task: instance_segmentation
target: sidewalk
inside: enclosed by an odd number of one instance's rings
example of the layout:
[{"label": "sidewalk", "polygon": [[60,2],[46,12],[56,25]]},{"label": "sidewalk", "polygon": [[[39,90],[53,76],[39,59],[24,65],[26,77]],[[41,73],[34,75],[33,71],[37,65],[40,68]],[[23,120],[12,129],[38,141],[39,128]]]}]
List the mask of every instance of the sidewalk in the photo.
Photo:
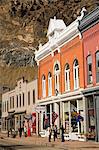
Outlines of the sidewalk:
[{"label": "sidewalk", "polygon": [[52,140],[49,144],[48,139],[49,138],[42,138],[35,135],[34,135],[31,137],[21,137],[21,138],[17,136],[16,138],[8,138],[7,135],[2,136],[4,135],[0,133],[0,137],[4,137],[3,138],[8,140],[8,139],[13,143],[25,145],[33,145],[31,144],[45,146],[49,147],[53,147],[63,149],[70,150],[74,149],[72,150],[79,150],[77,149],[82,150],[99,150],[99,143],[98,143],[91,141],[86,142],[72,141],[66,141],[62,143],[61,140],[62,139],[59,139],[54,142],[52,138]]}]

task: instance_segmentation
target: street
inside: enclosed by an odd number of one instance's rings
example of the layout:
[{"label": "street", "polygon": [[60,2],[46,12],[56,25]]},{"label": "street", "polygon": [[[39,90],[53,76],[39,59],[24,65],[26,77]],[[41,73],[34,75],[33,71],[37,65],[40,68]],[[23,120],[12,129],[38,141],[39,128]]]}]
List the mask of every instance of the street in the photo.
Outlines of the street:
[{"label": "street", "polygon": [[52,138],[50,143],[49,141],[48,143],[48,138],[42,138],[38,136],[26,137],[26,139],[23,135],[20,139],[18,136],[15,138],[13,138],[9,137],[8,139],[7,135],[0,134],[0,150],[99,150],[99,143],[97,143],[93,141],[82,142],[78,141],[71,141],[71,140],[69,141],[61,142],[61,139],[58,139],[54,142]]}]

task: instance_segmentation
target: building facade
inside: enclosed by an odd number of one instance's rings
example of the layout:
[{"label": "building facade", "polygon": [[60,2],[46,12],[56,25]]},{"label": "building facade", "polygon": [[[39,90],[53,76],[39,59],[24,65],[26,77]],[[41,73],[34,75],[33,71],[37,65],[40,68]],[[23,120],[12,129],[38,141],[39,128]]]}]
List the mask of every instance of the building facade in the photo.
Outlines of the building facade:
[{"label": "building facade", "polygon": [[[37,99],[38,92],[37,91],[37,79],[32,81],[33,82],[28,82],[24,80],[24,78],[18,80],[15,89],[12,90],[2,94],[2,132],[6,132],[7,131],[11,128],[11,129],[14,128],[17,132],[19,128],[23,128],[24,124],[24,122],[27,122],[25,121],[31,119],[29,118],[35,119],[35,121],[33,122],[32,123],[32,127],[35,133],[36,131],[36,117],[35,107],[35,103]],[[34,123],[34,127],[33,124]]]},{"label": "building facade", "polygon": [[67,27],[63,21],[64,20],[56,19],[54,16],[54,19],[50,19],[47,36],[48,36],[48,42],[44,45],[39,44],[39,50],[35,52],[35,56],[38,66],[38,105],[43,106],[41,107],[45,106],[46,108],[45,112],[40,112],[39,117],[44,122],[39,122],[39,131],[42,131],[46,129],[46,124],[48,125],[47,126],[56,124],[59,130],[62,124],[63,124],[65,129],[65,133],[67,133],[68,134],[70,139],[78,140],[78,134],[86,132],[86,121],[85,98],[81,91],[83,90],[85,85],[83,84],[85,83],[84,78],[84,71],[83,52],[81,35],[78,29],[79,23],[79,21],[83,18],[85,9],[84,8],[81,12],[81,16],[80,16],[72,23],[68,26]]},{"label": "building facade", "polygon": [[[83,92],[84,95],[86,100],[86,106],[87,112],[86,110],[87,128],[87,132],[90,133],[96,133],[94,137],[95,139],[96,137],[96,141],[99,141],[99,105],[99,7],[97,7],[97,8],[84,17],[80,22],[79,28],[81,32],[82,36],[83,45],[84,53],[84,63],[85,81],[85,89]],[[93,136],[92,137],[93,139]]]}]

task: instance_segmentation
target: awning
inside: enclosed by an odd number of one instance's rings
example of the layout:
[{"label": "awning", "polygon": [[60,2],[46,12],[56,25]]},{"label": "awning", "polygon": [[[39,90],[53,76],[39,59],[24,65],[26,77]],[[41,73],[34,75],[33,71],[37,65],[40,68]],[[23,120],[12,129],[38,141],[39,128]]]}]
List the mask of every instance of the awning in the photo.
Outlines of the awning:
[{"label": "awning", "polygon": [[19,111],[14,113],[14,115],[19,114],[21,114],[26,113],[26,109],[25,111]]},{"label": "awning", "polygon": [[32,115],[31,114],[27,114],[27,116],[26,114],[24,118],[28,120],[32,119]]}]

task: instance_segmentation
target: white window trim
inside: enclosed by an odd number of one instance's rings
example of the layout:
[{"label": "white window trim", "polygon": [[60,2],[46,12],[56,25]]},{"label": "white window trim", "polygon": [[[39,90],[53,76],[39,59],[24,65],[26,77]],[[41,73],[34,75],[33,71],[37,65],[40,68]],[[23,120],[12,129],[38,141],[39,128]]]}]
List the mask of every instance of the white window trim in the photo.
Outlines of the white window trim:
[{"label": "white window trim", "polygon": [[46,97],[46,80],[42,78],[42,97]]},{"label": "white window trim", "polygon": [[48,96],[52,96],[52,77],[49,77],[48,75]]},{"label": "white window trim", "polygon": [[[79,69],[79,65],[75,66],[74,67],[74,71],[73,69],[74,73],[74,90],[78,89],[79,87],[79,78],[78,73]],[[76,71],[76,78],[75,75],[75,69]],[[75,65],[75,64],[74,63],[74,65]]]},{"label": "white window trim", "polygon": [[[65,92],[66,91],[70,91],[70,69],[67,69],[67,71],[65,67]],[[66,73],[67,75],[67,82],[66,79]]]}]

